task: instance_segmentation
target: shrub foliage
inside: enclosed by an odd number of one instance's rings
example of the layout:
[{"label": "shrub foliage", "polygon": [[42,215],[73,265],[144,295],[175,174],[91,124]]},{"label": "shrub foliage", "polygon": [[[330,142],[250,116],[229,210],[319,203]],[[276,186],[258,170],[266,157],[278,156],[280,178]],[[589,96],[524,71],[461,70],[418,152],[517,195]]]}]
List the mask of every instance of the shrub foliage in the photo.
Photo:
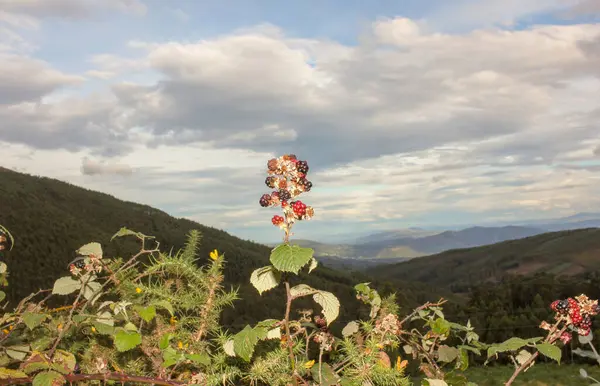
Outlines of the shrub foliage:
[{"label": "shrub foliage", "polygon": [[[301,283],[299,278],[320,268],[312,250],[290,243],[295,222],[310,220],[316,212],[297,198],[313,188],[307,177],[309,165],[292,154],[268,161],[266,185],[275,191],[260,197],[259,204],[264,207],[282,207],[283,216],[276,215],[270,221],[284,232],[283,243],[271,250],[269,266],[257,267],[248,279],[260,295],[279,287],[286,291],[279,318],[265,319],[234,334],[219,326],[221,311],[234,306],[239,294],[236,290],[225,288],[223,270],[228,261],[215,249],[207,256],[197,256],[202,235],[196,231],[190,231],[185,247],[177,252],[166,252],[155,238],[127,228],[120,229],[110,241],[116,242],[125,237],[138,241],[140,251],[126,258],[105,256],[100,242],[90,242],[77,249],[77,256],[50,289],[42,289],[24,298],[11,310],[4,309],[0,318],[0,384],[29,384],[47,386],[75,383],[91,384],[106,383],[172,385],[341,385],[346,386],[409,385],[408,368],[418,369],[423,375],[422,385],[475,385],[462,374],[475,357],[485,357],[488,362],[506,354],[514,364],[514,372],[505,385],[509,385],[541,357],[561,363],[561,347],[576,335],[579,342],[588,349],[577,349],[573,353],[600,361],[592,342],[591,320],[599,311],[598,302],[582,295],[551,303],[554,320],[540,324],[541,337],[525,339],[515,337],[494,345],[482,343],[470,322],[463,325],[445,319],[444,300],[424,304],[402,316],[395,294],[383,296],[368,283],[357,283],[354,288],[357,301],[367,308],[368,318],[348,322],[337,335],[329,327],[339,317],[341,305],[335,294]],[[15,241],[7,229],[0,225],[0,251],[14,248]],[[9,286],[7,265],[0,261],[0,286]],[[296,303],[307,304],[312,300],[313,308],[299,310]],[[597,383],[582,369],[581,376]],[[0,290],[0,302],[7,296]]]}]

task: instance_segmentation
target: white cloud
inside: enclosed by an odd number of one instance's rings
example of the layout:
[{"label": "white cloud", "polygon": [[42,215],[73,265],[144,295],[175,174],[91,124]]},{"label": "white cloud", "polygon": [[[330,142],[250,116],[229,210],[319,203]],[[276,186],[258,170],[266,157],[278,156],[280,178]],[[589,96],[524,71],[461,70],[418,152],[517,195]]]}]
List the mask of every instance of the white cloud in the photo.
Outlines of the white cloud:
[{"label": "white cloud", "polygon": [[[0,62],[0,82],[11,87],[0,91],[0,118],[9,130],[0,130],[0,140],[13,146],[15,166],[41,171],[88,187],[106,189],[118,196],[167,208],[214,226],[233,227],[273,215],[258,207],[258,198],[265,192],[263,166],[271,155],[292,152],[310,161],[315,187],[306,200],[317,209],[315,233],[321,232],[336,221],[371,223],[402,220],[417,221],[422,214],[451,210],[502,216],[535,212],[568,213],[600,206],[597,175],[591,163],[600,153],[597,121],[600,113],[596,96],[600,81],[600,24],[538,26],[518,31],[488,29],[459,34],[433,32],[427,22],[400,18],[376,20],[366,45],[354,47],[331,41],[287,37],[283,30],[267,25],[195,42],[132,42],[140,56],[126,58],[111,54],[93,55],[87,76],[106,81],[106,89],[95,94],[59,96],[58,91],[86,86],[86,78],[53,69],[50,64],[22,55]],[[558,7],[557,3],[539,1],[524,10],[515,3],[507,4],[509,18]],[[141,71],[156,72],[158,77],[142,84],[112,80],[118,77],[132,76]],[[52,156],[73,166],[50,174],[47,162]],[[27,162],[24,157],[33,149],[38,149]]]}]

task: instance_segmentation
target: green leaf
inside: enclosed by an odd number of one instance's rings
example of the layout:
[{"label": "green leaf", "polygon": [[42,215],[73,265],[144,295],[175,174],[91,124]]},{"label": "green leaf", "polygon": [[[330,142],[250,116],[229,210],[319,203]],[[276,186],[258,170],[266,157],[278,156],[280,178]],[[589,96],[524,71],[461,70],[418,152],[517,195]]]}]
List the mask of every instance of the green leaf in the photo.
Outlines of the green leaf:
[{"label": "green leaf", "polygon": [[96,321],[92,323],[92,324],[98,333],[104,335],[113,335],[115,330],[113,326],[97,321]]},{"label": "green leaf", "polygon": [[66,276],[56,280],[53,287],[52,294],[61,295],[67,295],[72,293],[80,289],[82,285],[82,283],[69,277],[70,276]]},{"label": "green leaf", "polygon": [[513,337],[500,344],[491,345],[488,349],[488,358],[500,352],[512,351],[516,351],[528,344],[528,341],[517,337]]},{"label": "green leaf", "polygon": [[114,336],[114,343],[116,347],[119,352],[124,352],[132,349],[141,344],[142,338],[140,334],[136,332],[120,331]]},{"label": "green leaf", "polygon": [[76,364],[76,360],[75,356],[71,353],[67,351],[63,350],[56,350],[53,360],[54,368],[58,371],[62,373],[67,374],[71,372],[75,369]]},{"label": "green leaf", "polygon": [[337,385],[339,381],[338,378],[328,363],[321,363],[321,369],[320,373],[321,377],[319,379],[319,363],[316,363],[311,369],[313,379],[318,383],[320,379],[323,381],[318,385],[323,386],[332,386]]},{"label": "green leaf", "polygon": [[92,305],[95,301],[95,298],[93,301],[92,299],[95,297],[97,298],[99,294],[96,293],[101,289],[102,285],[99,283],[94,281],[90,281],[86,283],[86,287],[84,288],[83,295],[87,300],[92,300]]},{"label": "green leaf", "polygon": [[459,350],[453,347],[452,347],[445,345],[441,345],[438,349],[438,360],[442,362],[448,362],[448,363],[453,361],[457,358],[459,354]]},{"label": "green leaf", "polygon": [[359,324],[355,321],[351,321],[344,327],[342,331],[342,335],[345,337],[352,335],[359,331]]},{"label": "green leaf", "polygon": [[519,365],[522,365],[530,359],[532,355],[529,351],[525,350],[521,350],[518,354],[515,359]]},{"label": "green leaf", "polygon": [[18,370],[14,370],[6,368],[0,368],[0,379],[17,378],[26,378],[27,374],[23,372]]},{"label": "green leaf", "polygon": [[465,350],[459,350],[459,354],[457,362],[455,368],[459,369],[462,371],[466,371],[469,366],[469,359],[468,352]]},{"label": "green leaf", "polygon": [[323,313],[326,319],[327,325],[328,325],[332,322],[338,317],[339,313],[340,305],[339,301],[335,295],[329,292],[325,291],[319,291],[312,297],[323,309]]},{"label": "green leaf", "polygon": [[255,347],[259,340],[258,335],[254,329],[248,325],[244,329],[235,335],[233,340],[234,350],[235,354],[247,362],[249,362],[251,358],[254,351]]},{"label": "green leaf", "polygon": [[0,274],[2,274],[6,273],[7,269],[7,265],[3,262],[0,262]]},{"label": "green leaf", "polygon": [[4,291],[0,291],[0,302],[3,301],[6,297],[6,293]]},{"label": "green leaf", "polygon": [[300,270],[303,267],[313,258],[314,250],[310,248],[302,248],[297,245],[282,244],[273,249],[270,256],[270,261],[277,270],[284,272],[291,272],[297,275]]},{"label": "green leaf", "polygon": [[313,257],[310,261],[310,263],[308,273],[310,274],[313,270],[317,268],[318,265],[318,261]]},{"label": "green leaf", "polygon": [[46,336],[43,336],[31,342],[31,346],[32,350],[37,351],[43,351],[51,347],[52,343],[54,342],[54,338]]},{"label": "green leaf", "polygon": [[156,315],[156,310],[155,306],[152,305],[145,308],[140,306],[136,306],[135,309],[138,313],[141,318],[148,323],[154,319]]},{"label": "green leaf", "polygon": [[211,361],[210,357],[208,355],[204,354],[186,354],[185,357],[191,361],[195,363],[207,366],[210,365]]},{"label": "green leaf", "polygon": [[64,377],[59,373],[55,371],[49,370],[51,371],[45,371],[37,374],[34,378],[32,384],[34,386],[56,386],[63,385],[66,381]]},{"label": "green leaf", "polygon": [[561,349],[558,347],[549,343],[542,343],[535,346],[538,351],[545,356],[556,361],[559,365],[560,364],[562,353]]},{"label": "green leaf", "polygon": [[580,368],[579,373],[580,371],[580,376],[585,379],[586,378],[588,378],[588,374],[586,370],[582,368]]},{"label": "green leaf", "polygon": [[49,315],[43,314],[39,314],[30,312],[26,312],[22,315],[23,321],[27,327],[31,330],[40,325],[48,316]]},{"label": "green leaf", "polygon": [[138,330],[138,329],[134,323],[128,322],[123,327],[126,331],[135,332]]},{"label": "green leaf", "polygon": [[448,385],[444,380],[434,379],[430,379],[428,378],[424,380],[428,383],[425,385],[432,386],[448,386]]},{"label": "green leaf", "polygon": [[450,323],[444,319],[440,318],[437,318],[434,322],[432,326],[432,331],[437,334],[443,335],[448,333],[450,330]]},{"label": "green leaf", "polygon": [[165,300],[161,300],[153,303],[154,305],[165,309],[169,312],[170,316],[174,316],[174,309],[172,305],[169,301]]},{"label": "green leaf", "polygon": [[159,342],[159,348],[163,350],[169,347],[169,343],[172,338],[173,338],[173,334],[169,333],[165,333],[161,338]]},{"label": "green leaf", "polygon": [[281,328],[280,330],[279,326],[268,331],[267,334],[266,339],[281,339]]},{"label": "green leaf", "polygon": [[126,236],[131,235],[138,235],[138,232],[135,232],[126,228],[127,227],[122,227],[120,230],[111,237],[111,241],[113,241],[114,238]]},{"label": "green leaf", "polygon": [[579,348],[574,349],[572,352],[572,353],[576,355],[588,358],[592,358],[596,359],[597,358],[596,354],[592,351],[588,350],[583,350]]},{"label": "green leaf", "polygon": [[295,286],[290,289],[290,295],[295,298],[301,297],[314,294],[318,292],[317,290],[305,284],[300,284]]},{"label": "green leaf", "polygon": [[258,290],[259,294],[261,294],[277,286],[281,278],[281,273],[275,269],[276,268],[270,265],[254,270],[251,275],[250,280],[251,284]]},{"label": "green leaf", "polygon": [[162,366],[166,368],[171,366],[179,362],[185,358],[183,355],[171,347],[169,347],[163,351],[163,362]]},{"label": "green leaf", "polygon": [[234,348],[234,340],[232,339],[228,340],[223,344],[223,349],[226,354],[233,357],[236,356]]},{"label": "green leaf", "polygon": [[102,249],[100,244],[96,242],[93,242],[86,244],[81,247],[77,250],[77,253],[83,256],[89,256],[93,255],[98,258],[101,258],[103,254]]},{"label": "green leaf", "polygon": [[584,345],[592,342],[594,337],[592,331],[589,331],[589,334],[585,336],[581,335],[578,335],[578,340],[580,344]]},{"label": "green leaf", "polygon": [[30,351],[30,346],[28,345],[13,345],[15,346],[6,347],[6,354],[13,359],[22,360],[25,358]]}]

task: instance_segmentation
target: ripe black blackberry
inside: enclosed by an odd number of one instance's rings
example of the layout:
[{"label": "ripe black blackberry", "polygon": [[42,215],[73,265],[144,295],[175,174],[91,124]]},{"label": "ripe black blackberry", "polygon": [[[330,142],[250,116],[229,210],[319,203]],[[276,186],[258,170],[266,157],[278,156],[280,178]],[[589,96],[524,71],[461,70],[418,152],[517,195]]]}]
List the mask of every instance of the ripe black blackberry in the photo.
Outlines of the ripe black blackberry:
[{"label": "ripe black blackberry", "polygon": [[558,313],[562,314],[566,314],[568,311],[570,307],[570,305],[568,301],[566,300],[560,300],[556,305],[556,309]]},{"label": "ripe black blackberry", "polygon": [[276,182],[277,182],[277,178],[273,176],[270,176],[266,178],[265,183],[269,188],[275,188]]},{"label": "ripe black blackberry", "polygon": [[286,201],[290,199],[291,197],[291,196],[290,192],[284,189],[281,189],[279,192],[279,199],[282,201]]},{"label": "ripe black blackberry", "polygon": [[268,207],[271,201],[271,198],[269,194],[263,194],[260,199],[259,202],[259,204],[263,207]]},{"label": "ripe black blackberry", "polygon": [[85,264],[84,260],[78,260],[74,262],[74,266],[79,269],[84,269],[86,264]]},{"label": "ripe black blackberry", "polygon": [[309,192],[312,187],[312,182],[308,181],[306,178],[302,177],[300,178],[299,178],[297,183],[302,186],[305,192]]},{"label": "ripe black blackberry", "polygon": [[298,161],[296,164],[296,168],[298,172],[306,174],[308,172],[309,168],[308,163],[305,161]]}]

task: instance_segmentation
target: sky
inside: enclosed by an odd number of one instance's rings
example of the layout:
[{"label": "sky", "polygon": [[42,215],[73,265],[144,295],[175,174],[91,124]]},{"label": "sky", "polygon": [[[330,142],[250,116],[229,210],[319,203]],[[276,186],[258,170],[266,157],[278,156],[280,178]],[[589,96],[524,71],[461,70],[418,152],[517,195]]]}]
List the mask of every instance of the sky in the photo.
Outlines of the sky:
[{"label": "sky", "polygon": [[185,217],[261,243],[281,240],[281,232],[269,222],[278,209],[259,207],[259,196],[270,191],[264,183],[268,159],[292,152],[309,163],[313,189],[301,199],[315,208],[315,218],[294,228],[295,237],[327,241],[345,235],[411,227],[451,227],[566,216],[581,212],[600,212],[600,0],[293,0],[284,2],[271,0],[0,0],[0,166],[36,175],[52,177],[130,201],[151,205],[178,217]]}]

